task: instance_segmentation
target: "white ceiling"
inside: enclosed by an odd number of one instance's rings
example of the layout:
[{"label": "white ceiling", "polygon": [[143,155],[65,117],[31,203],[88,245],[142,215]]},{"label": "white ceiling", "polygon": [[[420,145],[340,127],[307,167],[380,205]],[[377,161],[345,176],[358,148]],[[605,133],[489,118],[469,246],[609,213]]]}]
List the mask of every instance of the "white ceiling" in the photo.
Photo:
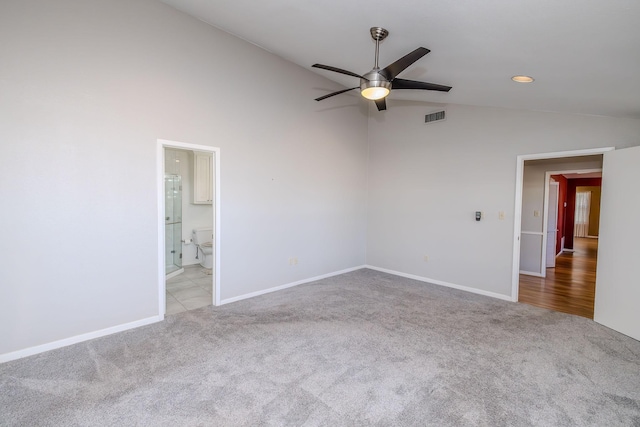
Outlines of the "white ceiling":
[{"label": "white ceiling", "polygon": [[[382,26],[391,32],[380,48],[380,67],[385,66],[421,45],[432,51],[402,73],[398,77],[454,86],[449,93],[405,90],[392,92],[387,105],[391,108],[395,99],[591,114],[640,119],[640,0],[458,0],[452,1],[416,0],[329,0],[315,1],[293,0],[161,0],[166,3],[310,70],[349,87],[358,86],[358,79],[310,67],[316,62],[364,74],[373,67],[375,44],[368,33],[371,26]],[[537,81],[530,84],[516,84],[509,79],[516,74],[532,75]]]}]

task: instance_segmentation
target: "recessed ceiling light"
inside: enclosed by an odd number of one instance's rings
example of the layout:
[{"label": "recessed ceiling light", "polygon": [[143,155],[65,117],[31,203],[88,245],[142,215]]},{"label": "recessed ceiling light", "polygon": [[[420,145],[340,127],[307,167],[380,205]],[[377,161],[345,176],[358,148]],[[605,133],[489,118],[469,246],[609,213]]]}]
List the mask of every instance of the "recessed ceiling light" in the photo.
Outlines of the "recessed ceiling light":
[{"label": "recessed ceiling light", "polygon": [[534,81],[534,80],[532,77],[523,75],[516,75],[511,78],[514,82],[523,83],[530,83]]}]

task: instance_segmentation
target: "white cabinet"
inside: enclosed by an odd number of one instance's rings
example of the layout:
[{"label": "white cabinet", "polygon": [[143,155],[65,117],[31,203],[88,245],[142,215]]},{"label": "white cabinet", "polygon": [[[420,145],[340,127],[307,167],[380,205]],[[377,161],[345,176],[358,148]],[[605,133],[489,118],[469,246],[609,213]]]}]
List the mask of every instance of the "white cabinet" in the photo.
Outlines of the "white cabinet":
[{"label": "white cabinet", "polygon": [[193,204],[212,204],[214,192],[212,182],[213,182],[214,168],[213,157],[211,153],[198,152],[194,151],[194,174],[193,197]]}]

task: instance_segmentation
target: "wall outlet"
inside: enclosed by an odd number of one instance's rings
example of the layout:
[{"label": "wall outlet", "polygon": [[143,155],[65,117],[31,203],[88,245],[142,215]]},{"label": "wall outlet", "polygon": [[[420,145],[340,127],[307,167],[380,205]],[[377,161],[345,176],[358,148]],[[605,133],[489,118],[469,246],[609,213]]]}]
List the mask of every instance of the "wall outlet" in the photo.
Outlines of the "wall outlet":
[{"label": "wall outlet", "polygon": [[534,217],[539,217],[540,215],[540,211],[536,210],[534,210],[534,214],[533,212]]},{"label": "wall outlet", "polygon": [[288,261],[290,266],[296,265],[298,264],[298,260],[297,257],[290,257]]},{"label": "wall outlet", "polygon": [[505,218],[505,213],[504,211],[500,211],[499,210],[498,215],[499,220],[504,220]]},{"label": "wall outlet", "polygon": [[428,255],[424,255],[423,260],[425,261],[423,262],[428,262],[429,260],[429,259]]}]

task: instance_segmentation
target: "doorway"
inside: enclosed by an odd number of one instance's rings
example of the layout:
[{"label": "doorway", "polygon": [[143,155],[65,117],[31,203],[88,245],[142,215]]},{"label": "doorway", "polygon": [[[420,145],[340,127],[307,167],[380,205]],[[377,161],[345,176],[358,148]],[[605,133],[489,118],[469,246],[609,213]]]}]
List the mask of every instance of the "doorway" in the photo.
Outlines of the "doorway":
[{"label": "doorway", "polygon": [[[597,156],[583,156],[578,160],[574,157],[559,159],[534,161],[533,167],[537,174],[525,173],[524,185],[532,186],[540,175],[540,171],[544,171],[544,187],[546,191],[544,203],[544,247],[534,248],[527,246],[521,247],[521,258],[530,265],[540,265],[541,272],[520,271],[518,302],[593,319],[594,312],[595,286],[597,261],[597,239],[588,240],[582,237],[588,221],[588,213],[582,212],[586,207],[579,203],[581,192],[593,191],[599,204],[602,167],[589,169],[571,170],[548,170],[560,165],[592,165],[602,166],[602,155]],[[530,190],[523,195],[523,216],[527,215],[526,209],[537,205],[526,198],[540,198],[540,195]],[[592,228],[597,236],[597,218]],[[599,216],[599,209],[593,209],[592,213]],[[531,227],[532,221],[522,221]],[[581,187],[581,185],[591,185],[594,187]],[[527,258],[535,258],[536,263]],[[532,183],[531,175],[535,178]]]},{"label": "doorway", "polygon": [[596,281],[597,283],[593,321],[640,341],[640,312],[637,308],[637,302],[640,297],[640,290],[633,280],[640,276],[640,252],[636,237],[640,231],[640,226],[635,214],[640,210],[640,199],[634,196],[637,192],[637,183],[640,179],[640,170],[636,167],[640,162],[640,145],[616,150],[613,147],[543,154],[521,155],[517,157],[514,227],[514,244],[512,282],[512,301],[518,301],[519,291],[520,246],[522,218],[523,172],[525,159],[554,159],[599,154],[603,155],[604,186],[602,190],[602,195]]},{"label": "doorway", "polygon": [[[158,308],[161,315],[185,310],[167,310],[169,302],[175,304],[174,295],[168,291],[178,292],[180,287],[196,286],[192,291],[186,290],[181,292],[186,299],[190,293],[208,289],[209,301],[206,305],[220,305],[220,148],[166,140],[157,140],[158,222]],[[195,159],[179,170],[180,163],[195,157],[195,152],[200,160],[204,156],[209,158],[209,169],[204,182],[194,167]],[[204,227],[209,227],[212,235],[206,251],[200,249],[193,240],[196,231]],[[173,190],[172,195],[180,194],[180,197],[167,198],[167,172],[169,172],[169,180]],[[179,260],[180,268],[167,275],[167,268],[169,264],[177,266],[175,260]],[[174,215],[176,206],[168,206],[172,203],[180,203],[188,209],[178,210],[179,215]],[[201,199],[203,183],[208,188],[206,201]],[[191,208],[197,212],[193,215],[196,219],[190,220],[185,217]],[[206,252],[206,266],[201,259]],[[195,183],[196,179],[200,179],[198,189]],[[167,216],[169,216],[171,224],[167,225]],[[178,181],[178,189],[173,188]],[[166,242],[172,238],[170,246]],[[185,184],[188,191],[183,191]],[[171,215],[166,215],[169,208]],[[169,255],[168,249],[174,250]],[[199,295],[200,301],[205,297]],[[188,223],[183,226],[185,219]]]},{"label": "doorway", "polygon": [[[544,203],[544,215],[540,215],[543,208],[539,206],[534,207],[524,202],[525,186],[525,161],[548,162],[552,164],[562,165],[572,158],[584,158],[588,156],[597,156],[613,150],[612,146],[603,148],[551,153],[547,153],[518,156],[516,172],[516,194],[514,224],[514,241],[512,287],[512,300],[515,302],[519,301],[520,285],[520,276],[522,265],[528,265],[533,275],[543,280],[547,274],[546,263],[547,239],[548,187],[550,175],[545,172],[553,171],[554,167],[547,167],[541,174],[546,178],[533,181],[539,183],[540,188],[536,190],[541,198],[541,203]],[[536,263],[522,257],[521,249],[530,249],[535,255]],[[526,227],[532,228],[529,233],[525,235]],[[545,285],[538,280],[538,285]],[[531,191],[531,188],[527,187],[526,191]]]}]

